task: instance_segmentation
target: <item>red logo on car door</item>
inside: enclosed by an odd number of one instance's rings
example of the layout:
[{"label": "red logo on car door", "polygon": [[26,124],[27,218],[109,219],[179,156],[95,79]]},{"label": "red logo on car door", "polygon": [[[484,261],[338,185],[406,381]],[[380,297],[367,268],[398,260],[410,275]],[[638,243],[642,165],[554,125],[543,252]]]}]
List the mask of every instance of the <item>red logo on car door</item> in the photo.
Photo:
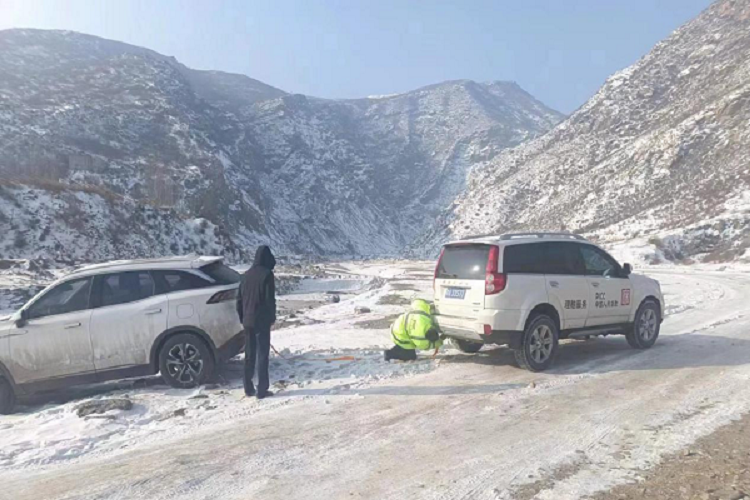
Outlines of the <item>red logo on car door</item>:
[{"label": "red logo on car door", "polygon": [[629,289],[622,289],[621,292],[621,305],[626,306],[630,305],[631,295],[631,290]]}]

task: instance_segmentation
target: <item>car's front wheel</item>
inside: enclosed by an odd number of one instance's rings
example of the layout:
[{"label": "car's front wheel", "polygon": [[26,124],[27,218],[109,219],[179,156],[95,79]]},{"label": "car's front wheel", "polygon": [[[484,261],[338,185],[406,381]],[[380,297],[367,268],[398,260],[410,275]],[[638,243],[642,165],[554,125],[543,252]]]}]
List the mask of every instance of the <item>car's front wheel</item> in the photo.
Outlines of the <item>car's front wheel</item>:
[{"label": "car's front wheel", "polygon": [[641,304],[635,315],[635,320],[633,325],[626,335],[626,339],[631,347],[637,349],[646,349],[652,347],[656,341],[659,335],[661,322],[660,315],[660,309],[657,303],[652,300],[647,300]]},{"label": "car's front wheel", "polygon": [[520,367],[535,372],[543,371],[550,367],[553,362],[558,349],[559,337],[558,327],[553,319],[546,315],[541,314],[532,318],[528,323],[524,331],[522,346],[514,351],[515,359]]},{"label": "car's front wheel", "polygon": [[452,339],[451,341],[454,346],[461,351],[465,353],[473,354],[479,352],[484,344],[464,340],[456,339]]},{"label": "car's front wheel", "polygon": [[161,375],[170,386],[178,388],[190,388],[200,385],[209,381],[213,375],[215,364],[213,356],[205,341],[196,335],[187,333],[172,336],[167,339],[160,351],[159,358],[159,364]]},{"label": "car's front wheel", "polygon": [[15,394],[12,386],[10,382],[3,378],[0,378],[0,414],[6,415],[12,413],[15,405]]}]

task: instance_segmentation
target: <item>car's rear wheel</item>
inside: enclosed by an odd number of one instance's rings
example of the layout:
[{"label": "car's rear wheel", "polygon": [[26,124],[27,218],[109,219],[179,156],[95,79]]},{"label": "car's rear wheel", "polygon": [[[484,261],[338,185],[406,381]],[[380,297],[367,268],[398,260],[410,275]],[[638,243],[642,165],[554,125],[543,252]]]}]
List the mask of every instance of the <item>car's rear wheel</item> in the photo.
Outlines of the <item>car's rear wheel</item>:
[{"label": "car's rear wheel", "polygon": [[533,317],[529,320],[524,332],[522,345],[514,351],[515,358],[519,366],[530,371],[537,372],[545,370],[551,366],[557,353],[559,341],[559,333],[558,328],[554,320],[547,315],[541,314]]},{"label": "car's rear wheel", "polygon": [[465,353],[473,354],[479,352],[484,344],[480,343],[473,342],[465,340],[455,339],[451,339],[451,342],[456,348]]},{"label": "car's rear wheel", "polygon": [[626,334],[626,339],[631,347],[637,349],[646,349],[652,347],[658,338],[660,331],[660,309],[657,303],[651,300],[647,300],[642,303],[636,313],[633,325]]},{"label": "car's rear wheel", "polygon": [[0,414],[6,415],[12,413],[13,409],[14,409],[16,400],[14,391],[12,386],[9,381],[3,378],[0,378]]},{"label": "car's rear wheel", "polygon": [[168,384],[177,388],[190,388],[200,385],[209,381],[213,375],[215,364],[213,354],[203,339],[194,334],[186,333],[175,335],[167,339],[160,351],[159,358],[159,364],[161,375]]}]

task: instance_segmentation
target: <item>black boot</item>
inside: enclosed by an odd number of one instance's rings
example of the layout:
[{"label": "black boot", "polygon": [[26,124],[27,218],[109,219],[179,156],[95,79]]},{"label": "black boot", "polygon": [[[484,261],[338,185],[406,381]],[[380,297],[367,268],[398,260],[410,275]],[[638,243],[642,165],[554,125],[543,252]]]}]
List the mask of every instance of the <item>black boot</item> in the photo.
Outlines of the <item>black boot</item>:
[{"label": "black boot", "polygon": [[394,346],[393,348],[384,351],[384,358],[386,362],[390,361],[392,359],[397,359],[397,357],[395,354],[395,350],[396,350],[398,346]]}]

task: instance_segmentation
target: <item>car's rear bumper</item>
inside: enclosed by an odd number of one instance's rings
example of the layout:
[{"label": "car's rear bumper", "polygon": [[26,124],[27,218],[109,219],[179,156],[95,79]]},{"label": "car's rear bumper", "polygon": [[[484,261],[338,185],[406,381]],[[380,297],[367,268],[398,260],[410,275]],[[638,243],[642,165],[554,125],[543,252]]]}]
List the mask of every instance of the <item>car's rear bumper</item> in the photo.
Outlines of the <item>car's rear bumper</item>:
[{"label": "car's rear bumper", "polygon": [[[448,337],[480,343],[506,345],[518,345],[523,334],[523,311],[485,311],[475,318],[466,318],[444,315],[436,315],[435,319],[442,334]],[[485,325],[489,325],[489,333],[485,334]]]},{"label": "car's rear bumper", "polygon": [[435,315],[435,319],[441,329],[447,332],[456,331],[457,334],[461,332],[472,332],[478,335],[483,335],[486,329],[484,325],[488,325],[490,330],[495,331],[512,331],[523,330],[525,321],[527,316],[527,312],[522,310],[483,310],[470,317],[450,314],[440,311]]},{"label": "car's rear bumper", "polygon": [[241,352],[245,344],[245,335],[243,330],[235,335],[228,341],[224,344],[218,347],[218,353],[221,361],[226,361],[232,358]]}]

